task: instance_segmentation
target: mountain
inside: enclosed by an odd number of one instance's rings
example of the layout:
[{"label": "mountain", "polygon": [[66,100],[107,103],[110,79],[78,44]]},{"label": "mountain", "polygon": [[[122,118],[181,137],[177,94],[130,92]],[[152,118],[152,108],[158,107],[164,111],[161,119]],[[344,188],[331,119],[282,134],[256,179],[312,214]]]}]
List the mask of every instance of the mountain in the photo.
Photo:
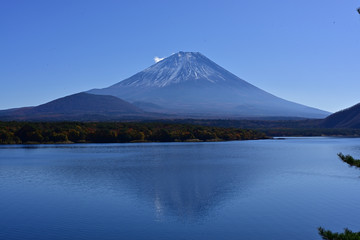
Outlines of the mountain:
[{"label": "mountain", "polygon": [[136,104],[141,103],[141,107],[145,110],[163,113],[178,114],[187,117],[216,117],[220,118],[237,117],[290,117],[313,118],[323,118],[329,115],[330,113],[317,109],[309,107],[282,99],[260,89],[241,79],[218,65],[200,53],[190,52],[179,52],[120,82],[106,88],[100,89],[92,89],[87,93],[115,96]]},{"label": "mountain", "polygon": [[121,118],[126,118],[153,117],[152,115],[125,101],[116,97],[107,95],[107,96],[90,94],[82,92],[82,93],[75,94],[61,98],[55,100],[35,107],[12,109],[0,111],[0,119],[5,120],[74,120],[83,121],[94,120],[113,120]]},{"label": "mountain", "polygon": [[331,115],[324,119],[322,126],[326,127],[339,128],[360,128],[360,103],[357,104],[349,108],[342,110]]}]

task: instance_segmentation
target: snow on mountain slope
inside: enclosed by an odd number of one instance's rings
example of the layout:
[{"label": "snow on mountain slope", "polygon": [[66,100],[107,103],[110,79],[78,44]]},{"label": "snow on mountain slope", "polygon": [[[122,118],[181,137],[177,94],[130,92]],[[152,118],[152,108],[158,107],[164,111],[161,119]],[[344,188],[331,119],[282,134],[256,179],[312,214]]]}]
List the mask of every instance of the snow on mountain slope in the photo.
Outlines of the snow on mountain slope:
[{"label": "snow on mountain slope", "polygon": [[135,86],[158,87],[163,87],[183,82],[200,80],[204,80],[212,83],[223,82],[227,81],[223,76],[224,69],[219,68],[219,66],[214,63],[200,53],[189,53],[179,52],[154,65],[135,75],[131,78],[114,85],[115,86]]}]

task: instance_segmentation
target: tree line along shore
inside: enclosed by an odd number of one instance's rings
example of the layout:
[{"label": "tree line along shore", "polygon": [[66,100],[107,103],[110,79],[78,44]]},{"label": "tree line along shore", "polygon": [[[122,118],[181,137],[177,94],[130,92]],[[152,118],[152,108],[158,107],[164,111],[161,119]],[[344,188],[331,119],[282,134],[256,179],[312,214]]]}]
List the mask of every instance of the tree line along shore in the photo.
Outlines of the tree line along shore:
[{"label": "tree line along shore", "polygon": [[130,122],[38,122],[0,122],[0,144],[40,144],[63,143],[116,143],[139,142],[170,142],[201,141],[221,141],[244,140],[267,139],[266,134],[258,131],[242,129],[238,128],[203,126],[192,124],[181,124],[154,122],[150,123]]}]

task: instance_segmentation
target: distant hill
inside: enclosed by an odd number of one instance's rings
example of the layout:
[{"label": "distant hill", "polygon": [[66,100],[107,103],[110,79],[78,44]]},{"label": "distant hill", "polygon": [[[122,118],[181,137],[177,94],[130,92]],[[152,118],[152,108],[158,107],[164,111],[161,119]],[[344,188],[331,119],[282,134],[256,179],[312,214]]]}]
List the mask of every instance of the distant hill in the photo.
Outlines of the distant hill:
[{"label": "distant hill", "polygon": [[360,128],[360,103],[351,107],[335,113],[331,115],[324,119],[322,126],[326,127],[337,128]]},{"label": "distant hill", "polygon": [[0,119],[3,120],[61,120],[76,120],[80,121],[99,120],[111,120],[127,118],[129,119],[146,118],[153,118],[153,115],[145,112],[136,106],[116,97],[107,95],[108,96],[90,94],[88,93],[79,93],[76,94],[57,99],[53,101],[34,107],[12,109],[0,111]]},{"label": "distant hill", "polygon": [[32,110],[40,113],[42,112],[71,114],[74,113],[142,113],[143,111],[135,106],[119,98],[112,96],[95,95],[86,93],[79,93],[76,94],[57,99],[32,109]]},{"label": "distant hill", "polygon": [[278,117],[323,118],[329,115],[329,112],[324,111],[288,101],[275,96],[241,79],[218,65],[200,53],[196,52],[179,52],[170,56],[142,71],[134,75],[107,88],[90,90],[88,93],[104,95],[113,95],[140,106],[147,111],[171,114],[176,114],[184,117],[207,118],[219,118]]}]

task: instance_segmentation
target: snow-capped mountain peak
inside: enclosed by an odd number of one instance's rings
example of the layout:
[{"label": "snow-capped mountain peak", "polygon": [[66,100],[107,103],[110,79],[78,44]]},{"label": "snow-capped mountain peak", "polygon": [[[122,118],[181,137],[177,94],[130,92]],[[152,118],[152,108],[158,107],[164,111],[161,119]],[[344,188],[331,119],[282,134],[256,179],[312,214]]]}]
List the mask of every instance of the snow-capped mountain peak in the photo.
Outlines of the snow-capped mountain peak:
[{"label": "snow-capped mountain peak", "polygon": [[139,73],[134,75],[131,77],[114,85],[115,86],[133,86],[156,87],[163,87],[184,82],[191,81],[214,83],[219,82],[226,81],[224,74],[229,74],[229,72],[219,66],[198,52],[183,52],[181,51],[160,61]]}]

